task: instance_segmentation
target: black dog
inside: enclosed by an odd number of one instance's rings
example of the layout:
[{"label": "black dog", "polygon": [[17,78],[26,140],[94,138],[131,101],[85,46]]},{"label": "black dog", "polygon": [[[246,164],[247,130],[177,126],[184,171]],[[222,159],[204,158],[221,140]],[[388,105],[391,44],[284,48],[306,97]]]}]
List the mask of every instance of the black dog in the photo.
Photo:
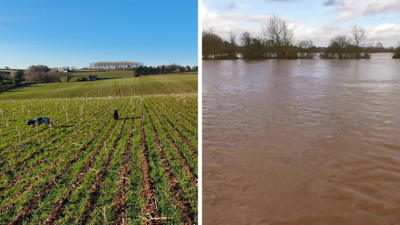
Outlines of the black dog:
[{"label": "black dog", "polygon": [[49,124],[51,124],[53,126],[51,119],[47,117],[41,117],[33,119],[32,119],[28,121],[26,125],[34,125],[31,127],[36,126],[38,126],[42,124],[43,123],[45,123],[47,128],[48,123]]},{"label": "black dog", "polygon": [[118,110],[114,110],[114,113],[113,114],[114,120],[118,120]]}]

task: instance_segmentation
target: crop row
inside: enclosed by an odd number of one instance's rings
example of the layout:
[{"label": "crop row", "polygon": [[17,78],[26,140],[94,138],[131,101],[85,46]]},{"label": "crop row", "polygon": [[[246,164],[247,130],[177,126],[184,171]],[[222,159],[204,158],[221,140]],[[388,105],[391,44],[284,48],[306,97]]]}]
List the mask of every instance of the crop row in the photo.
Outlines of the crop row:
[{"label": "crop row", "polygon": [[5,100],[20,99],[38,99],[36,100],[51,98],[79,98],[102,97],[114,96],[115,97],[141,96],[150,95],[175,94],[198,93],[198,78],[197,74],[189,74],[187,75],[167,75],[153,76],[134,78],[128,78],[108,80],[101,80],[94,82],[70,82],[43,84],[39,84],[29,87],[20,88],[20,91],[16,92],[3,92],[0,97],[0,101]]},{"label": "crop row", "polygon": [[[1,142],[7,149],[0,153],[4,163],[0,165],[0,224],[111,224],[128,224],[147,223],[160,224],[197,223],[198,202],[197,185],[197,128],[192,120],[197,118],[190,109],[195,105],[177,101],[171,96],[95,99],[63,100],[48,100],[47,104],[48,110],[55,112],[51,115],[59,121],[52,129],[28,130],[21,141],[25,144],[10,144]],[[115,109],[120,109],[120,119],[113,121],[110,113]],[[15,101],[9,104],[15,108],[28,103]],[[13,110],[1,104],[8,116]],[[70,115],[69,122],[65,118],[64,113],[67,108]],[[7,140],[18,134],[14,132],[7,135]],[[188,98],[187,102],[196,102],[195,98]],[[41,108],[32,107],[32,113]],[[16,116],[23,115],[21,110]]]}]

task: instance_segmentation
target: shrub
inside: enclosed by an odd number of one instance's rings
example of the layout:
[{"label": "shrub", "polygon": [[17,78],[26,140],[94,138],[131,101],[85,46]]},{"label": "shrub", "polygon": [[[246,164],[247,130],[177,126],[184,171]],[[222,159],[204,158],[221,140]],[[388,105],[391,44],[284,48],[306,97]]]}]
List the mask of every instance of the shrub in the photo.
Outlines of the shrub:
[{"label": "shrub", "polygon": [[23,80],[18,79],[14,79],[13,82],[13,83],[15,86],[19,86],[22,81]]},{"label": "shrub", "polygon": [[26,82],[33,83],[51,83],[58,82],[62,81],[60,79],[61,74],[57,72],[33,72],[35,73],[30,73],[26,74]]}]

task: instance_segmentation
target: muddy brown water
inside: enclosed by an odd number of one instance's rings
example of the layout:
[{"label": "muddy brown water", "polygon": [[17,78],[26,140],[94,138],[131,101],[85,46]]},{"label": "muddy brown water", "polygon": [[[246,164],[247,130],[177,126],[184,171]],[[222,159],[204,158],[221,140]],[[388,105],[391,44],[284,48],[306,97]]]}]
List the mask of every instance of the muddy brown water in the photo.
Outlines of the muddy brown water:
[{"label": "muddy brown water", "polygon": [[371,60],[307,60],[285,61],[272,60],[262,61],[203,61],[203,224],[337,225],[342,224],[359,225],[400,224],[400,60],[392,60],[388,54],[374,55]]}]

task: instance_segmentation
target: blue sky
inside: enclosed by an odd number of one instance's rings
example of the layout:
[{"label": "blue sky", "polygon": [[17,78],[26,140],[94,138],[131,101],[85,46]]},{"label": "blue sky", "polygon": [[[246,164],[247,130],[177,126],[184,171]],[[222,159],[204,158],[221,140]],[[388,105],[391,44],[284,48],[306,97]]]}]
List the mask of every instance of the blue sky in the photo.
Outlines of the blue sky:
[{"label": "blue sky", "polygon": [[382,42],[384,46],[396,46],[398,41],[400,41],[400,0],[266,0],[258,1],[254,0],[244,1],[218,1],[204,0],[202,4],[201,13],[203,26],[203,30],[211,29],[218,34],[226,38],[231,30],[238,36],[246,30],[255,36],[262,36],[262,28],[266,23],[269,16],[273,14],[286,20],[294,31],[295,40],[311,39],[318,46],[325,46],[329,43],[329,39],[336,35],[348,35],[353,25],[357,25],[365,29],[368,35],[368,44],[375,44],[378,42]]},{"label": "blue sky", "polygon": [[31,65],[43,64],[52,67],[75,66],[79,68],[89,66],[89,62],[104,61],[135,61],[142,62],[149,66],[154,66],[173,63],[193,66],[198,64],[198,2],[194,0],[178,0],[158,1],[154,0],[138,1],[63,1],[45,0],[39,1],[23,0],[25,1],[15,0],[10,1],[0,0],[0,68],[7,66],[11,68],[26,68]]}]

